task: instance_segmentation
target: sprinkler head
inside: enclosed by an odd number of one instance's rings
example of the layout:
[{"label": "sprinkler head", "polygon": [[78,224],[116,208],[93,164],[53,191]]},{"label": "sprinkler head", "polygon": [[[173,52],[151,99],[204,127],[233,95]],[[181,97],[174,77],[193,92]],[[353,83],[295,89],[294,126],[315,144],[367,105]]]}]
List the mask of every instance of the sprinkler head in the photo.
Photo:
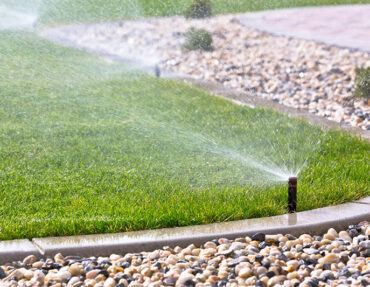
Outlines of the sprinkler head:
[{"label": "sprinkler head", "polygon": [[288,186],[288,209],[289,213],[294,213],[296,212],[297,196],[297,177],[289,177]]},{"label": "sprinkler head", "polygon": [[156,64],[154,68],[154,72],[156,77],[158,78],[162,75],[161,74],[160,68],[158,64]]}]

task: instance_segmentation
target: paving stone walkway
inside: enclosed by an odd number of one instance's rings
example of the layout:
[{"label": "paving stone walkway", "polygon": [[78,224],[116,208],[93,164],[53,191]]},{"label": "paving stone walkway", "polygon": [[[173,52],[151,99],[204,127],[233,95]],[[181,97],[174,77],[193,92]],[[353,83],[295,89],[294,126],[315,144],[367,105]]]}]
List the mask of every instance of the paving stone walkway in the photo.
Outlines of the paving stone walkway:
[{"label": "paving stone walkway", "polygon": [[359,49],[365,51],[370,52],[370,4],[366,5],[353,5],[303,8],[268,11],[246,14],[240,16],[240,21],[247,26],[275,34],[289,36],[318,41],[333,45]]}]

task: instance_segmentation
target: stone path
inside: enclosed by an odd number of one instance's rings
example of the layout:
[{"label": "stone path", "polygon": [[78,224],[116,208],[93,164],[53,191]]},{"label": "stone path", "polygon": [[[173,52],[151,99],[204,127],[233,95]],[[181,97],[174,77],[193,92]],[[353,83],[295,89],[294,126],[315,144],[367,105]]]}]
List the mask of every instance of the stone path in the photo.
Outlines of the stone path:
[{"label": "stone path", "polygon": [[287,9],[246,14],[240,16],[240,21],[246,26],[280,35],[289,36],[323,42],[329,44],[358,49],[370,52],[370,5],[344,5],[346,6],[311,7],[307,8]]}]

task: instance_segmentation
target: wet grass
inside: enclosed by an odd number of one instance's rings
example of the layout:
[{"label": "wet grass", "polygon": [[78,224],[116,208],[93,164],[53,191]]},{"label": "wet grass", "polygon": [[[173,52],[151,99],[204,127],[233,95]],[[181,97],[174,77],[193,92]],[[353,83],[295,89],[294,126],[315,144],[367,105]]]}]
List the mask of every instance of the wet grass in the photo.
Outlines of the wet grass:
[{"label": "wet grass", "polygon": [[234,158],[252,155],[262,160],[267,158],[277,162],[303,162],[307,155],[307,162],[299,178],[299,211],[340,203],[370,195],[369,184],[369,143],[338,132],[325,132],[304,122],[265,109],[241,107],[178,82],[153,78],[123,65],[109,64],[78,50],[55,46],[29,32],[0,32],[0,197],[0,239],[111,232],[189,225],[281,214],[286,212],[287,184],[270,184],[264,173],[249,167]]}]

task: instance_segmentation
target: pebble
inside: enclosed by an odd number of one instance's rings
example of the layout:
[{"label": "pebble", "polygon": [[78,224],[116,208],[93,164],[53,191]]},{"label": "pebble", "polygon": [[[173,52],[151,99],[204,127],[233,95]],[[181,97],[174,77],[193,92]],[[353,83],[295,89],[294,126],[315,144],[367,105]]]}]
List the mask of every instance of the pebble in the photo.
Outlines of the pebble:
[{"label": "pebble", "polygon": [[177,279],[174,277],[169,277],[164,279],[163,280],[163,284],[166,286],[175,286]]},{"label": "pebble", "polygon": [[34,273],[34,275],[32,279],[31,278],[31,282],[39,284],[41,286],[43,286],[45,281],[45,274],[40,270],[36,270]]},{"label": "pebble", "polygon": [[328,234],[330,234],[334,236],[334,238],[337,238],[338,237],[338,233],[337,232],[334,228],[330,228],[327,233]]},{"label": "pebble", "polygon": [[33,271],[29,270],[26,270],[23,275],[25,279],[30,280],[34,275]]},{"label": "pebble", "polygon": [[82,270],[82,266],[78,263],[75,263],[70,266],[69,266],[68,270],[71,274],[73,276],[79,276],[81,274]]},{"label": "pebble", "polygon": [[194,275],[191,274],[186,272],[182,272],[180,276],[177,281],[176,286],[190,286],[195,285],[193,279],[194,279]]},{"label": "pebble", "polygon": [[278,284],[280,284],[285,281],[286,277],[287,276],[281,275],[279,276],[272,277],[272,278],[268,280],[268,284],[266,285],[270,286],[274,286]]},{"label": "pebble", "polygon": [[333,241],[336,239],[336,236],[332,235],[334,234],[328,233],[324,235],[323,238],[328,240]]},{"label": "pebble", "polygon": [[339,238],[343,239],[345,241],[352,242],[352,238],[351,237],[348,233],[347,231],[340,231],[339,234]]},{"label": "pebble", "polygon": [[0,280],[5,278],[6,276],[6,274],[3,268],[0,267]]},{"label": "pebble", "polygon": [[35,255],[31,255],[27,256],[25,259],[24,257],[23,263],[26,264],[31,265],[37,261],[37,259]]},{"label": "pebble", "polygon": [[65,282],[67,281],[72,277],[70,272],[68,271],[60,271],[57,273],[57,277],[61,282]]},{"label": "pebble", "polygon": [[366,230],[365,234],[366,236],[370,236],[370,227],[367,227]]},{"label": "pebble", "polygon": [[263,233],[258,233],[254,234],[251,238],[252,240],[259,241],[261,242],[265,240],[265,234]]},{"label": "pebble", "polygon": [[351,238],[353,238],[357,236],[358,236],[358,231],[355,229],[350,229],[348,232]]},{"label": "pebble", "polygon": [[370,249],[370,240],[365,240],[367,241],[363,241],[359,243],[359,247],[362,248],[366,249]]},{"label": "pebble", "polygon": [[[43,36],[56,41],[64,41],[100,54],[108,54],[135,61],[145,66],[156,65],[159,70],[185,75],[219,84],[231,89],[298,109],[302,109],[317,115],[342,124],[355,126],[370,131],[370,109],[369,100],[353,98],[356,66],[370,67],[370,53],[329,45],[322,43],[290,37],[278,36],[262,32],[243,26],[235,15],[220,15],[204,20],[188,20],[178,16],[172,17],[134,20],[116,23],[106,23],[69,26],[55,28],[42,31]],[[185,51],[182,47],[184,40],[184,33],[191,27],[203,28],[209,30],[213,37],[215,50],[211,52],[195,51]]]},{"label": "pebble", "polygon": [[60,263],[64,261],[64,258],[62,254],[60,253],[59,253],[54,256],[54,260],[56,263]]},{"label": "pebble", "polygon": [[68,286],[73,286],[78,283],[80,282],[80,278],[78,277],[72,277],[68,282]]},{"label": "pebble", "polygon": [[240,276],[238,277],[245,278],[250,277],[252,274],[252,270],[249,268],[244,268],[240,270],[238,274]]},{"label": "pebble", "polygon": [[104,287],[115,287],[116,285],[116,283],[114,279],[110,277],[110,278],[107,279],[104,283]]},{"label": "pebble", "polygon": [[32,268],[37,268],[37,269],[42,267],[44,263],[44,262],[39,261],[37,262],[36,262],[32,264]]},{"label": "pebble", "polygon": [[101,270],[91,270],[93,271],[89,271],[86,275],[86,278],[89,279],[93,279],[98,276],[98,275],[100,271]]},{"label": "pebble", "polygon": [[22,278],[23,276],[23,270],[21,269],[17,269],[11,272],[10,273],[4,280],[5,281],[14,280],[18,280]]},{"label": "pebble", "polygon": [[[225,238],[208,242],[201,246],[196,246],[192,244],[185,248],[176,247],[172,249],[168,247],[150,252],[143,252],[132,254],[113,254],[108,257],[92,257],[88,258],[68,257],[59,254],[52,259],[48,258],[25,265],[23,262],[32,262],[35,258],[28,256],[21,262],[0,266],[0,286],[29,286],[80,287],[84,286],[99,287],[124,287],[195,286],[199,287],[218,286],[232,287],[243,286],[350,286],[367,286],[370,282],[370,241],[367,234],[369,223],[364,221],[362,225],[352,226],[346,230],[337,231],[330,229],[326,234],[313,236],[306,234],[301,234],[298,238],[288,234],[283,235],[256,234],[252,237],[239,238],[234,241]],[[349,234],[349,230],[355,230],[358,234],[352,239]],[[263,244],[264,248],[258,248]]]},{"label": "pebble", "polygon": [[322,264],[327,264],[338,263],[340,258],[339,257],[338,255],[331,253],[327,255],[323,258],[319,259],[319,263]]}]

